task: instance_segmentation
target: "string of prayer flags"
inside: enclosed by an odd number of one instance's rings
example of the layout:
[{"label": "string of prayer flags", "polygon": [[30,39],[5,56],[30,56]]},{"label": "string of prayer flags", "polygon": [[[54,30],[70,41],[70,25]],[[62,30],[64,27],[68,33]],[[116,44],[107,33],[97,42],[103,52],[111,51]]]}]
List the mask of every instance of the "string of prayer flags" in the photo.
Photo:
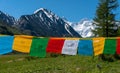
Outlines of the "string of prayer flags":
[{"label": "string of prayer flags", "polygon": [[62,54],[72,55],[76,55],[77,53],[77,49],[79,40],[65,40],[62,50]]},{"label": "string of prayer flags", "polygon": [[0,36],[0,55],[5,54],[12,52],[12,46],[14,38],[14,36]]},{"label": "string of prayer flags", "polygon": [[33,38],[31,47],[30,52],[30,56],[43,57],[47,56],[46,55],[46,49],[48,42],[49,39],[47,38]]},{"label": "string of prayer flags", "polygon": [[78,46],[78,54],[91,56],[92,54],[93,56],[93,45],[92,47],[93,43],[92,45],[92,40],[80,40]]},{"label": "string of prayer flags", "polygon": [[65,40],[63,39],[58,39],[50,38],[48,42],[48,45],[46,51],[49,53],[54,53],[61,54],[62,48]]},{"label": "string of prayer flags", "polygon": [[13,50],[15,50],[19,52],[28,53],[30,52],[31,42],[32,44],[32,38],[34,37],[30,36],[29,36],[20,35],[22,36],[18,35],[19,36],[16,35],[14,39],[13,48]]},{"label": "string of prayer flags", "polygon": [[116,50],[116,43],[117,45],[116,39],[105,39],[105,43],[104,50],[103,54],[115,54]]},{"label": "string of prayer flags", "polygon": [[95,56],[98,55],[102,54],[104,49],[104,46],[105,38],[101,37],[102,38],[93,38],[93,41],[94,53]]},{"label": "string of prayer flags", "polygon": [[11,36],[3,35],[5,36],[0,36],[0,55],[6,54],[12,52],[12,50],[14,50],[20,52],[26,53],[30,53],[30,56],[43,57],[47,56],[46,55],[46,52],[51,53],[63,54],[70,55],[76,55],[78,51],[78,54],[91,56],[94,52],[94,56],[96,56],[102,54],[116,54],[114,53],[120,54],[120,37],[116,38],[107,38],[105,39],[104,37],[94,38],[92,40],[90,39],[86,39],[82,38],[84,39],[76,38],[60,38],[56,37],[52,38],[48,39],[50,38],[38,37],[29,36],[23,35],[19,35]]}]

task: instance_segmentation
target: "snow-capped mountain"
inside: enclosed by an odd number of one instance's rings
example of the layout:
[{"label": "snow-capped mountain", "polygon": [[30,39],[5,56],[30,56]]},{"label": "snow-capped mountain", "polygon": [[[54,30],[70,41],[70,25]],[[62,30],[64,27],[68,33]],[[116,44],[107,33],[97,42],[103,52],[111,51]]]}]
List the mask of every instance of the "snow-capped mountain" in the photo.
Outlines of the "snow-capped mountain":
[{"label": "snow-capped mountain", "polygon": [[65,37],[71,36],[72,38],[72,36],[76,37],[80,37],[80,35],[67,23],[61,18],[56,15],[50,11],[46,10],[48,9],[41,8],[37,10],[32,14],[30,15],[25,15],[21,16],[16,25],[15,25],[16,27],[22,29],[20,30],[26,31],[32,34],[32,35],[39,36],[49,36],[47,37],[52,36],[60,37],[67,36]]},{"label": "snow-capped mountain", "polygon": [[18,21],[13,17],[0,11],[0,21],[5,22],[3,23],[8,24],[12,26],[16,27],[24,32],[31,35],[40,36],[57,36],[55,37],[60,36],[67,36],[82,37],[80,36],[84,37],[88,37],[92,36],[92,35],[91,29],[93,28],[92,23],[92,21],[85,19],[78,23],[74,23],[70,22],[67,20],[65,19],[67,18],[61,18],[50,11],[46,9],[42,8],[41,8],[37,10],[32,14],[30,15],[22,15],[18,20]]},{"label": "snow-capped mountain", "polygon": [[[95,27],[94,23],[95,23],[93,20],[83,19],[79,22],[75,23],[71,22],[68,21],[65,17],[61,18],[55,14],[48,10],[43,8],[41,8],[37,10],[32,14],[30,15],[23,15],[17,20],[13,17],[0,11],[0,26],[1,24],[0,28],[3,28],[5,31],[7,27],[8,28],[9,25],[9,28],[13,29],[13,26],[15,30],[20,30],[17,32],[19,32],[30,35],[38,36],[55,37],[69,37],[67,36],[74,37],[81,37],[81,36],[86,38],[87,37],[91,37],[95,35],[92,33],[92,29],[93,31]],[[120,29],[120,21],[116,21],[116,26],[119,26],[118,29],[119,27]],[[116,30],[117,28],[113,28]],[[3,24],[4,26],[4,27],[2,26]]]},{"label": "snow-capped mountain", "polygon": [[17,23],[16,22],[15,18],[9,15],[4,13],[1,11],[0,12],[0,21],[5,23],[9,25],[13,25]]},{"label": "snow-capped mountain", "polygon": [[95,34],[92,33],[92,29],[93,31],[95,27],[92,20],[84,19],[83,18],[80,22],[76,23],[67,22],[74,28],[75,32],[76,30],[82,37],[86,38],[87,37],[91,37]]},{"label": "snow-capped mountain", "polygon": [[[99,24],[95,22],[95,21],[87,19],[82,19],[81,21],[77,23],[73,23],[68,21],[65,21],[68,23],[72,26],[74,30],[78,32],[83,38],[90,37],[91,37],[95,36],[93,32],[91,31],[94,30],[95,30],[96,26],[95,24]],[[115,21],[116,27],[112,28],[115,30],[119,29],[120,27],[120,21],[116,21],[116,23]]]}]

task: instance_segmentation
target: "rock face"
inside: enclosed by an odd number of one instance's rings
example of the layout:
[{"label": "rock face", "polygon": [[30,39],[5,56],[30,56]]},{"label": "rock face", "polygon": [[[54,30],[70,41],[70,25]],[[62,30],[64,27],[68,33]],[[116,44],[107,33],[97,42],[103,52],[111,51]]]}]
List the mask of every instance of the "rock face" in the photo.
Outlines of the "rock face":
[{"label": "rock face", "polygon": [[0,21],[5,23],[9,25],[13,25],[16,24],[16,21],[14,17],[10,16],[9,15],[4,13],[0,11]]},{"label": "rock face", "polygon": [[19,34],[25,34],[21,32],[22,31],[12,26],[15,25],[17,23],[14,17],[10,16],[9,15],[4,13],[0,11],[0,34],[10,35]]},{"label": "rock face", "polygon": [[65,37],[63,36],[70,37],[81,37],[69,24],[64,21],[65,20],[61,18],[54,14],[50,11],[49,11],[46,9],[44,9],[42,8],[37,10],[33,13],[35,14],[29,15],[25,15],[21,16],[16,25],[14,26],[22,30],[23,31],[24,31],[31,34],[32,35],[38,36],[42,36],[51,37],[49,36],[54,37]]},{"label": "rock face", "polygon": [[15,35],[22,34],[26,34],[22,32],[20,32],[22,31],[18,29],[14,27],[13,27],[10,25],[4,23],[0,21],[0,36],[1,34],[6,35],[12,35],[17,34]]}]

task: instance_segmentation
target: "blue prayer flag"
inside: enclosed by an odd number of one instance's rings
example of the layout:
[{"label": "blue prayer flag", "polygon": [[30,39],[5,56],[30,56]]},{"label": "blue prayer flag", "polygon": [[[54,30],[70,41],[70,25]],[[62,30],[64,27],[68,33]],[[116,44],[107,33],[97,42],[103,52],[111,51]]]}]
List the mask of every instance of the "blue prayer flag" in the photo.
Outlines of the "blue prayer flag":
[{"label": "blue prayer flag", "polygon": [[78,46],[78,54],[91,56],[92,54],[93,56],[93,47],[92,40],[80,40]]},{"label": "blue prayer flag", "polygon": [[1,55],[12,52],[12,46],[14,38],[14,36],[0,36],[0,55]]}]

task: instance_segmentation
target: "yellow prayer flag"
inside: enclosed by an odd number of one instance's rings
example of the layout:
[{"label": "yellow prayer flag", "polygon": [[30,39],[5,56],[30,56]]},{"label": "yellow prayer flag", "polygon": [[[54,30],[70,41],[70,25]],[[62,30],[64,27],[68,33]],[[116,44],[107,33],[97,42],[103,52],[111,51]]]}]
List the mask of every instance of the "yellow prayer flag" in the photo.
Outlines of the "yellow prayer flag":
[{"label": "yellow prayer flag", "polygon": [[30,52],[31,42],[32,44],[32,39],[33,37],[32,36],[20,35],[16,35],[14,39],[13,47],[13,51],[14,50],[25,53],[29,53]]},{"label": "yellow prayer flag", "polygon": [[104,46],[105,38],[101,37],[102,38],[93,38],[93,41],[94,53],[95,56],[103,53]]}]

